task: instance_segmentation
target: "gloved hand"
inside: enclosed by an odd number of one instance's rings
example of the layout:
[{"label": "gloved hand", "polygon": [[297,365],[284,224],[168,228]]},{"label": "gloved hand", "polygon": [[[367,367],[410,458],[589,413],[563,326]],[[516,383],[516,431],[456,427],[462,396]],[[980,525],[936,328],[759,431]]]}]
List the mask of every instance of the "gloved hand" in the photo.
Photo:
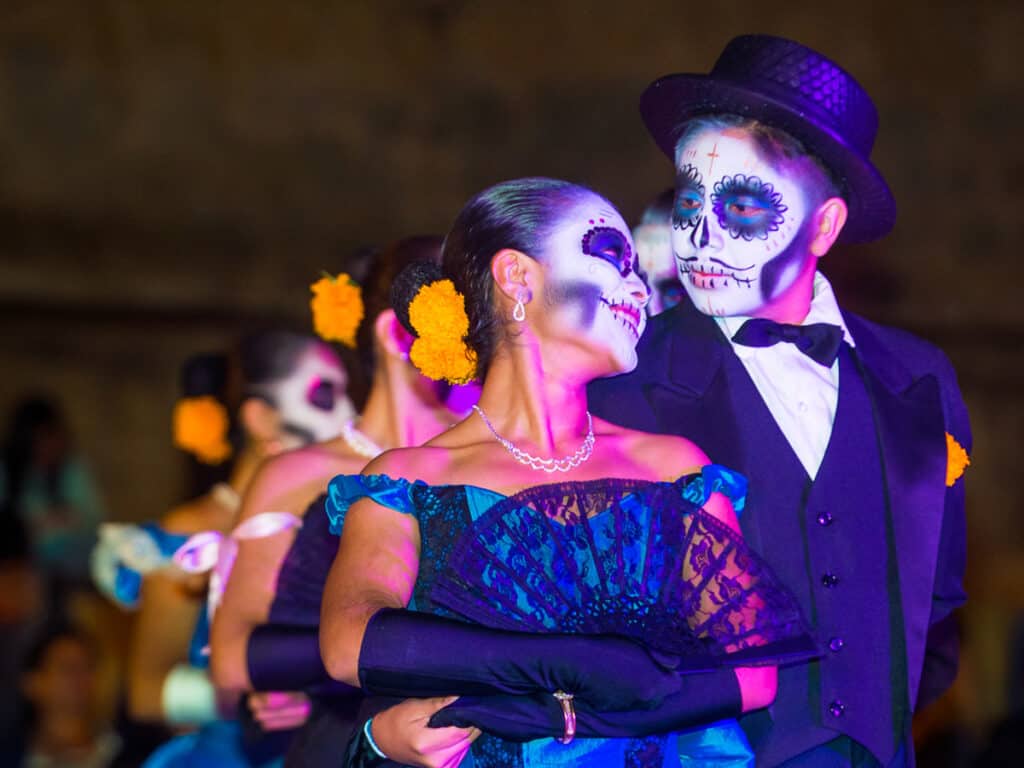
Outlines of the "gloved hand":
[{"label": "gloved hand", "polygon": [[320,695],[342,695],[359,693],[357,689],[334,680],[327,674],[320,655],[318,627],[267,624],[256,627],[250,634],[247,645],[247,667],[250,680],[255,691],[305,691]]},{"label": "gloved hand", "polygon": [[[584,701],[574,700],[577,736],[593,738],[633,738],[676,731],[700,725],[707,725],[725,718],[738,716],[742,710],[742,699],[736,675],[730,668],[711,672],[682,676],[680,690],[664,699],[657,707],[648,710],[598,711]],[[464,696],[433,715],[428,723],[432,727],[477,727],[485,732],[507,740],[521,742],[540,738],[561,737],[565,731],[565,718],[560,703],[549,693],[535,693],[527,695]]]},{"label": "gloved hand", "polygon": [[425,613],[385,608],[374,615],[368,623],[360,651],[359,670],[361,686],[367,694],[418,697],[453,695],[482,695],[499,693],[568,692],[598,711],[652,707],[680,687],[680,676],[672,668],[674,659],[656,658],[642,646],[628,639],[612,636],[525,633],[492,629]]}]

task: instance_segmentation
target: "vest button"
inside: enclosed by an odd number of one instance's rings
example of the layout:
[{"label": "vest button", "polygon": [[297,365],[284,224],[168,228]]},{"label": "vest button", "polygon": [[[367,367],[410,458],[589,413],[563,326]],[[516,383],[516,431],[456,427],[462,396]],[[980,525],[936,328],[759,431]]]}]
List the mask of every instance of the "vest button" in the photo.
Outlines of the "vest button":
[{"label": "vest button", "polygon": [[831,716],[835,718],[841,717],[844,714],[846,706],[840,700],[836,699],[831,702],[828,707],[828,711]]},{"label": "vest button", "polygon": [[839,652],[844,647],[845,643],[843,638],[837,636],[831,638],[828,645],[831,651],[835,653]]},{"label": "vest button", "polygon": [[833,516],[831,512],[827,511],[823,511],[818,514],[816,519],[818,524],[822,526],[826,526],[830,525],[833,521]]},{"label": "vest button", "polygon": [[830,572],[826,572],[822,577],[822,585],[826,588],[833,588],[837,586],[839,582],[839,578],[834,574]]}]

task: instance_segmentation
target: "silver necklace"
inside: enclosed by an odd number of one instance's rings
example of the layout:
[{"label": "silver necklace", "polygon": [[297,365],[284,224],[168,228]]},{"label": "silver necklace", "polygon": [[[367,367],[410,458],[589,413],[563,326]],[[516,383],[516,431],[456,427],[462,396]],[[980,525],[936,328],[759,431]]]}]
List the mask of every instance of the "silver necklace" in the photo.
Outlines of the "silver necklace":
[{"label": "silver necklace", "polygon": [[571,455],[560,459],[536,457],[524,451],[498,433],[480,406],[474,405],[473,409],[477,412],[497,441],[519,462],[535,470],[541,470],[548,473],[559,472],[567,472],[579,466],[591,458],[596,439],[593,430],[591,413],[587,410],[588,433],[579,449]]},{"label": "silver necklace", "polygon": [[341,429],[341,437],[350,448],[358,455],[370,459],[375,458],[385,450],[363,433],[354,427],[353,422],[350,420],[343,425]]}]

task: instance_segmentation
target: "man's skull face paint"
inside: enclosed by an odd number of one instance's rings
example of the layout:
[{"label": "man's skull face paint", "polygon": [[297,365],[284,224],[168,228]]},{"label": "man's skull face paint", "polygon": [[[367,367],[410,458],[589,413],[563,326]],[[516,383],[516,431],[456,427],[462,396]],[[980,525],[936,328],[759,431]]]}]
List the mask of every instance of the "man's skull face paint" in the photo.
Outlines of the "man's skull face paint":
[{"label": "man's skull face paint", "polygon": [[615,372],[631,370],[636,364],[635,346],[647,323],[644,308],[649,294],[645,282],[638,272],[638,264],[629,230],[619,213],[602,199],[593,196],[584,198],[568,211],[549,237],[545,248],[546,278],[545,311],[555,323],[573,337],[607,349],[613,357]]},{"label": "man's skull face paint", "polygon": [[800,179],[778,170],[762,158],[755,140],[739,128],[700,131],[681,145],[677,152],[677,184],[672,226],[672,246],[680,281],[696,307],[706,314],[720,316],[752,315],[785,292],[813,257],[808,252],[807,221],[810,211]]},{"label": "man's skull face paint", "polygon": [[325,441],[338,436],[343,425],[354,417],[354,408],[346,393],[347,377],[339,360],[327,347],[314,345],[303,353],[295,369],[291,375],[269,387],[269,397],[280,413],[283,432],[298,444]]},{"label": "man's skull face paint", "polygon": [[632,230],[640,269],[646,277],[651,293],[650,300],[646,308],[648,316],[654,316],[676,305],[682,297],[683,287],[680,281],[672,249],[672,222],[663,223],[654,223],[641,225]]}]

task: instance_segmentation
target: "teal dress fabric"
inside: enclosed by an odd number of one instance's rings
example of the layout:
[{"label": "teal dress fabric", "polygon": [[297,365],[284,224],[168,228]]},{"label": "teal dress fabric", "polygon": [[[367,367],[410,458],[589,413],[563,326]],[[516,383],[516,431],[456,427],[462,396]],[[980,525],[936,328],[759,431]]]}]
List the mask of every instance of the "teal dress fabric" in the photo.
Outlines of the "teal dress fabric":
[{"label": "teal dress fabric", "polygon": [[[432,591],[439,579],[443,581],[445,568],[461,536],[494,507],[509,498],[499,493],[472,485],[429,485],[421,481],[410,482],[381,475],[337,477],[330,483],[326,508],[332,532],[339,535],[349,506],[364,497],[390,509],[415,516],[420,529],[421,551],[418,576],[408,608],[446,616],[455,616],[452,611],[432,599]],[[510,743],[486,734],[477,739],[462,765],[474,768],[540,768],[548,766],[580,766],[584,768],[619,766],[638,768],[700,765],[721,768],[753,765],[753,754],[736,720],[727,720],[706,728],[660,736],[632,739],[577,739],[567,746],[554,739],[541,739],[525,743]],[[741,475],[712,464],[702,472],[663,486],[676,486],[685,499],[699,506],[716,490],[730,496],[737,513],[743,509],[747,483]],[[596,531],[601,525],[601,514],[588,518]],[[643,536],[632,538],[627,546],[644,546]],[[551,632],[559,628],[550,623],[544,625]],[[641,521],[649,510],[638,509]]]}]

